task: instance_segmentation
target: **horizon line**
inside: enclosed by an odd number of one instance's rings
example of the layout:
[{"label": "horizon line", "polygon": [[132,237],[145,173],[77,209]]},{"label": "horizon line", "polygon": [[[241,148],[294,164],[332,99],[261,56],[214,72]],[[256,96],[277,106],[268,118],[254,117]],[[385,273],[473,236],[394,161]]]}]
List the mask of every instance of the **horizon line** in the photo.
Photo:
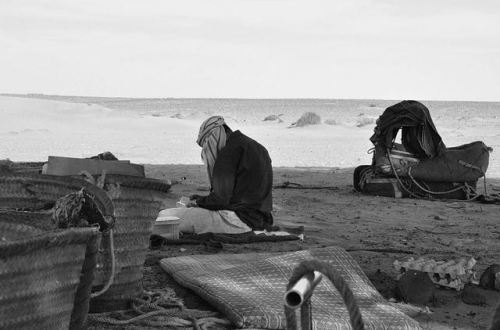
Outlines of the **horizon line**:
[{"label": "horizon line", "polygon": [[495,103],[499,103],[500,100],[469,100],[447,99],[419,99],[407,98],[403,99],[385,98],[346,98],[342,97],[338,98],[333,97],[329,98],[325,97],[174,97],[170,96],[164,97],[139,97],[135,96],[131,97],[125,96],[103,96],[81,95],[48,94],[40,93],[0,93],[0,96],[15,97],[17,96],[22,97],[67,97],[84,98],[107,99],[145,100],[171,100],[175,99],[180,100],[184,99],[199,100],[362,100],[385,101],[396,101],[411,100],[427,102],[474,102]]}]

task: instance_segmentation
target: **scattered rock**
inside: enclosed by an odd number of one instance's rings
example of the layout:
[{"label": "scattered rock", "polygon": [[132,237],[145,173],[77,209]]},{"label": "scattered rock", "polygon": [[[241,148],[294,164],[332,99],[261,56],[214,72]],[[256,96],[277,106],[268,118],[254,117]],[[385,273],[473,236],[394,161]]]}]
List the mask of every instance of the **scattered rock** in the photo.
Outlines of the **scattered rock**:
[{"label": "scattered rock", "polygon": [[334,125],[339,125],[342,123],[334,119],[326,119],[324,122],[324,124],[336,126]]},{"label": "scattered rock", "polygon": [[270,115],[266,117],[265,117],[263,121],[275,121],[277,120],[278,122],[282,122],[281,118],[279,117],[283,115],[284,114],[281,114],[277,115]]},{"label": "scattered rock", "polygon": [[183,119],[186,117],[182,114],[178,113],[175,114],[170,116],[170,118],[177,119]]},{"label": "scattered rock", "polygon": [[311,112],[305,112],[299,119],[299,120],[291,125],[293,127],[302,127],[310,125],[317,125],[321,123],[321,117],[315,113]]},{"label": "scattered rock", "polygon": [[486,304],[486,299],[484,295],[482,294],[481,289],[475,286],[467,285],[464,289],[461,296],[463,302],[470,305],[482,305]]},{"label": "scattered rock", "polygon": [[500,265],[498,264],[493,264],[486,269],[481,276],[480,279],[479,283],[482,288],[490,290],[496,290],[500,291]]},{"label": "scattered rock", "polygon": [[1,160],[0,161],[0,173],[8,173],[12,172],[12,168],[14,164],[13,162],[8,159],[3,159]]},{"label": "scattered rock", "polygon": [[397,283],[396,290],[396,294],[399,299],[404,301],[404,302],[424,305],[431,301],[434,297],[435,287],[428,274],[423,272],[410,270],[404,273]]},{"label": "scattered rock", "polygon": [[367,125],[371,125],[371,124],[375,123],[375,119],[373,118],[361,117],[363,118],[358,119],[356,125],[358,127],[363,127]]},{"label": "scattered rock", "polygon": [[368,277],[372,283],[384,298],[388,299],[392,298],[396,296],[396,280],[391,276],[386,273],[381,271],[378,269],[377,271],[372,273],[368,274]]}]

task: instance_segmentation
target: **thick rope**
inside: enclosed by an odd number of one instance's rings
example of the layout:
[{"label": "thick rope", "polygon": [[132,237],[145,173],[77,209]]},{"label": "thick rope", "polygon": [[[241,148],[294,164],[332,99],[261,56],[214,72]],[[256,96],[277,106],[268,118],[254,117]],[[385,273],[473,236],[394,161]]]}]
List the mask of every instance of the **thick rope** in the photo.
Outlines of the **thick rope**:
[{"label": "thick rope", "polygon": [[303,302],[301,309],[301,326],[302,330],[312,330],[312,307],[311,300],[310,298]]},{"label": "thick rope", "polygon": [[[181,299],[175,296],[175,292],[171,289],[162,289],[162,290],[151,292],[144,292],[142,297],[133,299],[132,304],[132,310],[111,312],[96,314],[89,314],[89,318],[94,321],[108,324],[121,326],[133,324],[145,326],[158,327],[190,328],[203,330],[216,326],[230,326],[231,322],[226,319],[219,318],[217,312],[199,310],[186,308]],[[118,314],[121,318],[116,318]],[[129,314],[137,314],[132,316]]]},{"label": "thick rope", "polygon": [[[81,218],[83,209],[86,205],[86,198],[90,199],[91,203],[90,208],[87,212],[92,211],[92,207],[96,207],[96,199],[93,195],[88,193],[83,188],[77,193],[72,193],[65,196],[57,201],[53,213],[53,219],[60,227],[69,225],[75,227],[81,226]],[[101,210],[97,209],[98,214],[91,214],[97,218],[102,217],[101,221],[94,219],[87,219],[92,222],[86,224],[87,226],[93,224],[99,224],[100,230],[104,233],[108,233],[109,245],[111,260],[111,271],[108,280],[101,290],[97,292],[91,293],[90,297],[95,298],[105,293],[113,284],[116,270],[116,262],[115,257],[113,228],[114,224],[114,216],[104,215]],[[86,181],[96,186],[99,190],[103,188],[104,182],[106,175],[105,171],[96,181],[88,171],[82,171],[80,174],[84,177]]]},{"label": "thick rope", "polygon": [[114,224],[114,216],[104,216],[97,206],[96,199],[83,188],[80,191],[68,194],[57,200],[52,213],[52,222],[59,228],[83,227],[98,226],[103,233],[108,233],[109,245],[111,260],[111,271],[108,279],[103,288],[99,291],[91,294],[89,298],[95,298],[103,294],[110,288],[114,281],[116,264],[115,257],[113,228]]},{"label": "thick rope", "polygon": [[[408,175],[414,184],[420,189],[425,192],[429,194],[435,195],[446,194],[461,190],[464,190],[467,196],[467,201],[472,201],[480,197],[480,194],[476,190],[466,183],[463,185],[448,191],[439,192],[430,190],[423,187],[417,182],[411,174],[411,166],[408,171]],[[462,161],[458,161],[461,165],[475,169],[480,171],[483,175],[484,196],[487,196],[486,178],[486,174],[478,167],[469,164]],[[401,186],[404,184],[400,182]]]},{"label": "thick rope", "polygon": [[[409,176],[412,181],[418,188],[427,193],[436,195],[450,193],[461,189],[466,191],[467,196],[467,200],[472,201],[478,198],[479,194],[471,187],[467,183],[462,186],[458,187],[446,192],[435,192],[425,188],[420,185],[411,175],[411,166],[408,172]],[[392,171],[396,179],[402,188],[412,197],[418,199],[425,198],[422,196],[420,196],[410,191],[401,180],[389,155],[390,152],[388,148],[386,151]],[[432,196],[428,196],[426,199],[435,200]],[[452,200],[454,199],[449,199]]]},{"label": "thick rope", "polygon": [[[290,290],[295,283],[302,277],[307,274],[318,271],[325,275],[337,289],[341,295],[348,311],[351,324],[354,330],[364,330],[364,325],[358,305],[351,290],[343,278],[339,274],[330,264],[316,260],[308,260],[302,262],[295,268],[287,286],[286,291]],[[285,305],[285,312],[287,329],[297,329],[297,325],[295,313],[295,310]],[[304,311],[301,316],[308,316],[307,311]],[[306,303],[305,309],[308,308]]]},{"label": "thick rope", "polygon": [[484,194],[485,195],[487,195],[486,175],[486,173],[479,167],[466,162],[461,160],[458,160],[459,164],[465,167],[473,169],[478,171],[482,174],[483,178]]},{"label": "thick rope", "polygon": [[410,191],[403,183],[396,171],[395,167],[390,156],[390,152],[389,148],[386,149],[387,157],[388,159],[393,173],[395,177],[400,185],[410,196],[418,199],[422,197],[420,196],[419,196]]},{"label": "thick rope", "polygon": [[496,309],[495,313],[494,313],[491,325],[489,329],[490,330],[500,330],[500,304],[499,304]]},{"label": "thick rope", "polygon": [[425,188],[420,185],[414,178],[411,174],[411,166],[408,171],[408,175],[414,184],[423,191],[430,194],[437,195],[441,195],[452,193],[458,191],[467,189],[467,185],[465,184],[447,191],[432,191]]},{"label": "thick rope", "polygon": [[114,238],[113,229],[109,229],[109,244],[110,248],[111,264],[111,272],[109,278],[107,282],[101,290],[97,292],[91,294],[90,298],[95,298],[101,295],[107,291],[111,286],[113,284],[115,275],[116,267],[115,253],[114,244]]}]

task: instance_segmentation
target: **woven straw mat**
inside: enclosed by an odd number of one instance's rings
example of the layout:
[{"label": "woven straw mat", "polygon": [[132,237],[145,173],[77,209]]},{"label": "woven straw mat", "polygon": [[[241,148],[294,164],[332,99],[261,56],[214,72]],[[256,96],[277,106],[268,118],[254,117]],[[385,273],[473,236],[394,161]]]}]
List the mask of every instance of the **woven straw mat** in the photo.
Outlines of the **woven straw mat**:
[{"label": "woven straw mat", "polygon": [[[284,329],[286,324],[284,312],[283,301],[286,286],[294,268],[303,260],[316,259],[330,263],[341,275],[351,288],[361,310],[366,329],[420,329],[418,323],[386,301],[377,291],[355,261],[344,249],[337,247],[329,247],[282,254],[271,253],[200,255],[162,259],[159,265],[180,284],[192,290],[226,315],[233,324],[241,328]],[[351,329],[348,314],[340,294],[325,277],[316,288],[312,297],[313,329]]]}]

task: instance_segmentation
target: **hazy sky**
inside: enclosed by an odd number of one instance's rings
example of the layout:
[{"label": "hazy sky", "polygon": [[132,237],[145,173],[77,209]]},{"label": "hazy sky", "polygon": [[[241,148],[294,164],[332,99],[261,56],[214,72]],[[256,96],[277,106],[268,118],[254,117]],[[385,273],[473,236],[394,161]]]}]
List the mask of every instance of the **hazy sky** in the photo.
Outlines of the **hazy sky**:
[{"label": "hazy sky", "polygon": [[474,100],[500,100],[500,0],[380,0],[304,1],[282,0],[175,1],[105,0],[86,1],[48,0],[42,1],[0,0],[0,92],[111,96],[154,97],[360,98]]}]

